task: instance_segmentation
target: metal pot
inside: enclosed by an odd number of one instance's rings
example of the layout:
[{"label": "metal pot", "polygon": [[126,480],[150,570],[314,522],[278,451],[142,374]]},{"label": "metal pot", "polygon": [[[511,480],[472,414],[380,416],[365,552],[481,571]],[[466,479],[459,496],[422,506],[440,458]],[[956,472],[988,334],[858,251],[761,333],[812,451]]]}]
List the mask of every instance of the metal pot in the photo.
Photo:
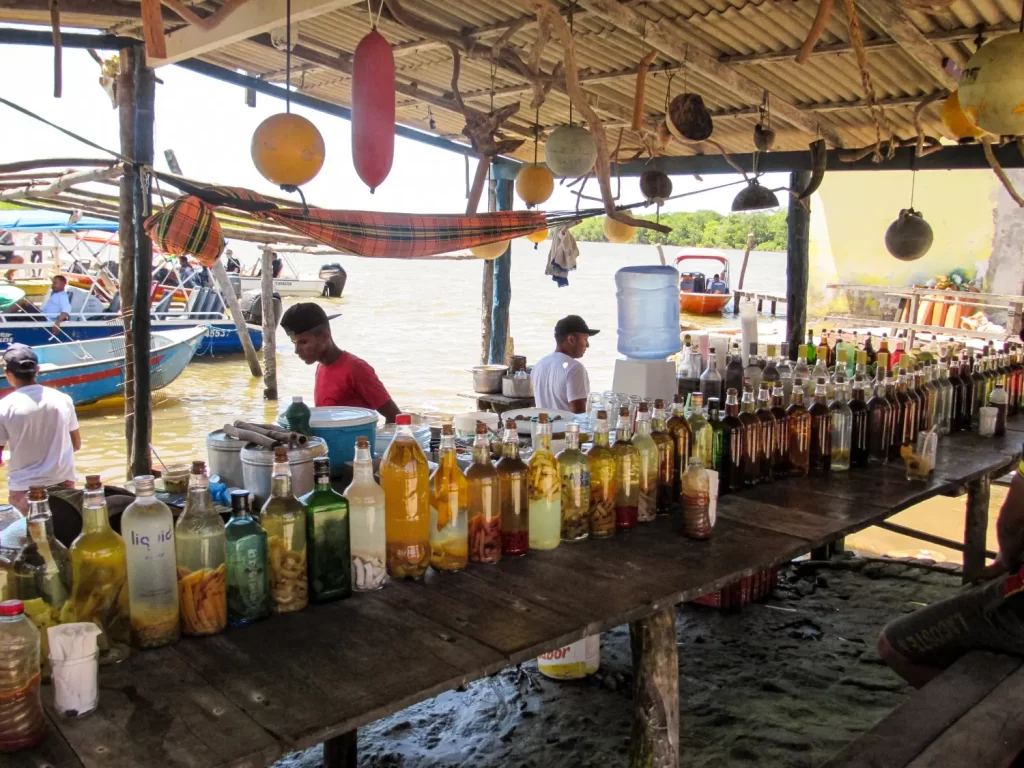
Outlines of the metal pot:
[{"label": "metal pot", "polygon": [[533,391],[532,378],[528,376],[524,379],[517,379],[513,376],[506,375],[502,377],[502,394],[507,397],[518,398],[527,398],[533,396]]},{"label": "metal pot", "polygon": [[474,392],[482,394],[498,394],[502,392],[502,377],[506,374],[508,369],[506,366],[492,365],[483,365],[472,368]]},{"label": "metal pot", "polygon": [[[254,443],[246,443],[241,452],[241,460],[245,489],[250,491],[255,498],[257,509],[261,508],[270,495],[274,450]],[[315,436],[309,438],[305,445],[288,449],[288,456],[292,479],[291,485],[293,495],[299,497],[313,490],[314,483],[313,458],[327,456],[327,446],[323,439]]]}]

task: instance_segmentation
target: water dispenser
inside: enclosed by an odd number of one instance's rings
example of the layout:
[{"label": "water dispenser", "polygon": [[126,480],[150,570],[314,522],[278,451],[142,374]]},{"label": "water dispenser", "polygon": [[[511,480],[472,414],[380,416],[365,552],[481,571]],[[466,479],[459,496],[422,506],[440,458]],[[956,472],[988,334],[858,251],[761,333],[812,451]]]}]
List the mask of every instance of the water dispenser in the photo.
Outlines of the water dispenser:
[{"label": "water dispenser", "polygon": [[679,272],[673,267],[654,265],[621,268],[616,274],[618,317],[618,351],[626,357],[615,362],[613,390],[650,399],[659,398],[670,399],[676,391],[675,364],[666,359],[680,350]]}]

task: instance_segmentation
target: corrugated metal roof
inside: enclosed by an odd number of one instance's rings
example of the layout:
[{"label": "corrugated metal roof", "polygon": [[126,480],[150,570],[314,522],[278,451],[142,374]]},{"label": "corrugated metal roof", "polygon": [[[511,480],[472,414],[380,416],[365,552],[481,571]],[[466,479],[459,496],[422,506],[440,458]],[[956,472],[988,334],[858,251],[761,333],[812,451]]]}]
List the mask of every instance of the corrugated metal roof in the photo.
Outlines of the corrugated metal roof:
[{"label": "corrugated metal roof", "polygon": [[[793,60],[818,9],[815,0],[627,0],[623,4],[679,39],[685,53],[710,55],[771,94],[770,104],[791,103],[834,130],[849,148],[873,143],[876,130],[849,38],[843,4],[838,2],[816,47],[825,49],[800,66]],[[633,109],[636,64],[651,49],[647,42],[583,6],[574,11],[573,27],[582,84],[608,128],[609,140],[614,142]],[[398,121],[427,131],[432,117],[437,135],[459,138],[464,122],[460,114],[438,100],[450,99],[452,55],[447,45],[428,39],[393,20],[386,8],[378,29],[396,49],[397,82],[434,98],[432,106],[415,95],[397,94]],[[662,119],[668,99],[684,91],[697,92],[716,116],[713,139],[730,152],[751,152],[757,104],[742,98],[684,62],[659,53],[648,76],[645,104],[646,118],[653,126]],[[887,122],[897,137],[914,137],[913,112],[917,101],[943,87],[869,15],[859,13],[875,95],[884,105]],[[959,0],[944,8],[906,8],[905,15],[932,42],[936,63],[944,58],[961,67],[975,49],[978,27],[1007,30],[1021,20],[1018,0]],[[543,130],[570,122],[569,99],[555,88],[535,116],[529,105],[533,95],[526,78],[479,55],[464,56],[459,86],[469,105],[481,110],[520,102],[512,133],[527,136],[536,116]],[[524,61],[528,61],[539,32],[525,4],[516,0],[402,0],[405,9],[457,33],[492,45],[515,20],[526,20],[507,43]],[[296,23],[298,43],[321,54],[347,61],[371,24],[367,5],[357,4]],[[279,75],[285,67],[284,52],[244,40],[203,56],[207,61],[259,75]],[[350,77],[342,67],[324,67],[321,62],[292,77],[304,93],[350,107]],[[74,0],[64,0],[62,23],[139,35],[132,18],[79,13]],[[802,149],[815,137],[774,117],[778,149]],[[48,23],[48,15],[37,10],[0,9],[0,22]],[[542,55],[541,70],[549,73],[561,57],[561,47],[553,36]],[[941,134],[937,102],[925,110],[921,124],[931,136]],[[690,154],[716,150],[703,146],[671,142],[666,154]],[[622,147],[637,149],[639,140],[627,130]],[[532,140],[517,152],[519,158],[533,159]],[[566,12],[567,0],[553,0]]]}]

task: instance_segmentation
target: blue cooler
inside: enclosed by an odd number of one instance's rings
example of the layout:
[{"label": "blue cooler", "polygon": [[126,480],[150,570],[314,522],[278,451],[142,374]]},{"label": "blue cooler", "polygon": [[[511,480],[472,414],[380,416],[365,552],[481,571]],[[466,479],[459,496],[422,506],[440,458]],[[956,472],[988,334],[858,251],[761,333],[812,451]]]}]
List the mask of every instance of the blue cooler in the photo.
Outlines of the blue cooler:
[{"label": "blue cooler", "polygon": [[354,407],[311,407],[310,427],[314,435],[323,439],[327,447],[332,477],[339,477],[345,464],[354,460],[356,440],[360,435],[368,437],[371,456],[374,449],[378,412],[367,409]]}]

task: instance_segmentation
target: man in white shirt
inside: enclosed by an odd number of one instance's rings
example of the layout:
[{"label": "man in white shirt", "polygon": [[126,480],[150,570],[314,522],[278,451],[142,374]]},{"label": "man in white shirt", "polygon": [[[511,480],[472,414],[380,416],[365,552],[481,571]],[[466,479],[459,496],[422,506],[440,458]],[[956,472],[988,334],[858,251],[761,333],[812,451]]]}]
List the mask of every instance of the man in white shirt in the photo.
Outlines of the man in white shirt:
[{"label": "man in white shirt", "polygon": [[9,443],[8,482],[9,502],[24,514],[28,513],[27,493],[30,487],[59,485],[73,489],[75,480],[74,452],[81,448],[79,426],[72,399],[55,389],[37,384],[38,358],[31,348],[21,344],[13,344],[3,354],[6,378],[15,390],[0,400],[0,452]]},{"label": "man in white shirt", "polygon": [[57,275],[52,278],[51,290],[50,294],[43,306],[42,311],[49,321],[54,321],[54,330],[58,329],[62,321],[69,319],[71,309],[71,304],[69,296],[66,291],[67,279],[62,275]]},{"label": "man in white shirt", "polygon": [[579,315],[570,315],[556,322],[555,331],[556,350],[533,365],[532,376],[536,407],[582,413],[586,412],[587,402],[590,389],[589,377],[584,366],[578,361],[589,347],[589,337],[598,334],[598,330],[589,328],[584,320]]}]

